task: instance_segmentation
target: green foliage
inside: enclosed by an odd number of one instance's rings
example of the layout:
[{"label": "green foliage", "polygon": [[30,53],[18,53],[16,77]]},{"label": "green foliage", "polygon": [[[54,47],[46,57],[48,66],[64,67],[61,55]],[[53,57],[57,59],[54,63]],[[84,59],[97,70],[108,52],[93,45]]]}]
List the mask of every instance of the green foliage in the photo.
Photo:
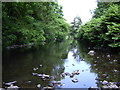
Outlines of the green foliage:
[{"label": "green foliage", "polygon": [[76,16],[73,21],[72,23],[71,21],[70,31],[72,32],[69,34],[74,36],[75,39],[77,36],[78,30],[80,26],[82,23],[82,21],[80,17],[78,16]]},{"label": "green foliage", "polygon": [[[102,9],[98,7],[99,8],[95,9],[99,11],[95,11],[98,12],[97,14],[96,14],[96,13],[95,14],[96,18],[94,18],[90,21],[86,23],[87,24],[81,26],[79,29],[79,33],[78,35],[79,39],[88,40],[88,41],[93,43],[95,45],[103,46],[107,46],[112,48],[116,48],[119,49],[120,47],[120,15],[119,10],[120,6],[117,4],[112,3],[108,4],[109,8],[108,6],[105,10],[103,8],[103,12],[101,13],[100,10]],[[106,7],[105,4],[105,2],[102,7],[105,8]],[[98,14],[99,12],[100,13],[102,14],[100,15]],[[98,4],[99,6],[99,3]]]},{"label": "green foliage", "polygon": [[3,23],[2,31],[3,35],[3,47],[11,46],[12,45],[17,44],[32,43],[36,43],[53,40],[63,40],[66,36],[67,35],[69,26],[65,21],[63,17],[62,11],[62,7],[55,2],[38,2],[34,3],[28,2],[11,2],[9,3],[3,3],[2,6],[3,11],[2,15]]}]

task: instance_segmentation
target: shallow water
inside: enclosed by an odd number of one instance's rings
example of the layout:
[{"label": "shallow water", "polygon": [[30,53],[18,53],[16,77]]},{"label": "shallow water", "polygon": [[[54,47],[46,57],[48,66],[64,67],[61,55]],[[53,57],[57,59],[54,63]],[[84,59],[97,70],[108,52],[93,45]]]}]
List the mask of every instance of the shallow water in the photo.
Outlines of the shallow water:
[{"label": "shallow water", "polygon": [[[98,87],[102,87],[101,81],[116,82],[117,84],[115,85],[119,86],[120,84],[120,74],[119,76],[120,70],[120,56],[115,54],[112,54],[91,48],[81,44],[76,41],[72,41],[68,40],[70,41],[65,41],[60,43],[56,43],[56,44],[52,42],[46,45],[37,47],[39,46],[34,47],[32,46],[21,48],[7,50],[3,52],[3,79],[3,87],[8,87],[8,85],[5,85],[5,83],[14,81],[18,81],[13,85],[16,85],[23,88],[35,88],[39,84],[43,87],[47,86],[53,81],[61,81],[61,85],[62,84],[59,88],[87,88],[92,87],[96,88]],[[62,78],[61,74],[67,72],[71,74],[76,70],[79,70],[80,75],[74,75],[73,79],[69,75]],[[43,81],[40,77],[31,74],[33,73],[50,75],[52,78]],[[96,52],[94,56],[92,56],[88,55],[88,53],[91,49],[95,51]],[[72,81],[74,78],[78,80],[78,82],[74,82]]]}]

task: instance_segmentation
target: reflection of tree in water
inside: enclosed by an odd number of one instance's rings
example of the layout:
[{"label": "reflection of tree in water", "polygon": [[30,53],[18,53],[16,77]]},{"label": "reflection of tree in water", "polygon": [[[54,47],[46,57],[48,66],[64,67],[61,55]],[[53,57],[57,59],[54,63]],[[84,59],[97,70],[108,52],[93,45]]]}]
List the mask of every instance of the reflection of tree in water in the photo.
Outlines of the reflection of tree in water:
[{"label": "reflection of tree in water", "polygon": [[74,61],[75,59],[78,63],[80,60],[78,48],[78,46],[76,46],[77,42],[76,40],[72,40],[74,41],[72,42],[70,48],[71,46],[71,50],[69,50],[73,53]]},{"label": "reflection of tree in water", "polygon": [[[91,61],[92,66],[90,67],[94,70],[92,71],[98,73],[98,80],[97,78],[98,82],[103,81],[105,80],[109,82],[120,82],[120,73],[119,75],[120,71],[120,60],[119,62],[120,58],[120,57],[115,55],[111,55],[111,57],[107,57],[107,54],[106,53],[100,53],[102,52],[96,53],[98,54],[94,57],[93,61]],[[102,84],[98,83],[98,86],[102,86],[100,85]]]},{"label": "reflection of tree in water", "polygon": [[[12,60],[16,62],[10,63],[4,62],[4,70],[3,74],[4,76],[3,81],[5,82],[9,82],[14,80],[18,81],[18,86],[23,87],[36,87],[36,85],[40,83],[42,87],[43,86],[47,86],[51,80],[53,80],[54,79],[43,81],[40,77],[34,76],[33,77],[32,73],[44,74],[56,77],[54,80],[61,80],[60,74],[63,72],[64,72],[63,63],[64,65],[64,59],[68,58],[67,57],[68,52],[70,47],[69,48],[69,43],[72,41],[66,41],[68,42],[63,42],[55,44],[54,43],[50,43],[46,45],[37,47],[38,48],[33,48],[27,51],[25,51],[23,50],[18,53],[16,54],[18,55],[11,56],[11,53],[9,53],[9,58],[4,58],[5,62],[6,61]],[[29,81],[27,80],[31,80],[33,82],[30,84],[28,86],[25,82]],[[38,70],[34,71],[33,72],[33,68],[37,68],[38,66]],[[10,73],[12,72],[16,72],[14,73]],[[11,72],[10,71],[9,69],[11,69]],[[15,54],[14,51],[13,54]],[[19,77],[19,78],[17,77],[18,75]],[[41,65],[43,66],[40,66]]]},{"label": "reflection of tree in water", "polygon": [[91,64],[91,72],[94,72],[98,74],[98,78],[96,78],[98,87],[102,87],[103,84],[101,82],[105,80],[109,82],[116,82],[117,85],[120,86],[120,82],[119,84],[120,80],[120,57],[119,55],[111,54],[104,52],[98,51],[100,50],[95,50],[96,54],[93,56],[88,55],[88,51],[89,51],[87,46],[86,46],[82,44],[78,44],[79,50],[79,54],[81,58],[85,59],[86,62],[90,64]]}]

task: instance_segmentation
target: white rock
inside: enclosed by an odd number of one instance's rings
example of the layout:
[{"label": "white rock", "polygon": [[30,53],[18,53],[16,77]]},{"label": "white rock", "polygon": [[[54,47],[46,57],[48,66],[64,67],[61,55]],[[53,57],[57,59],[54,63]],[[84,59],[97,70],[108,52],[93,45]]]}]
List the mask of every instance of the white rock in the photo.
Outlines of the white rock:
[{"label": "white rock", "polygon": [[41,63],[39,66],[42,67]]},{"label": "white rock", "polygon": [[107,87],[109,86],[106,85],[102,86],[102,88],[109,88]]},{"label": "white rock", "polygon": [[91,50],[87,53],[92,56],[93,55],[95,54],[95,51],[93,50]]},{"label": "white rock", "polygon": [[9,90],[18,90],[20,88],[17,86],[13,86],[13,83],[11,86],[6,89]]},{"label": "white rock", "polygon": [[107,55],[107,57],[110,57],[110,55]]},{"label": "white rock", "polygon": [[78,82],[78,79],[75,78],[71,81],[75,83]]},{"label": "white rock", "polygon": [[12,81],[14,82],[3,83],[6,85],[11,85],[17,82],[18,81]]},{"label": "white rock", "polygon": [[39,88],[42,86],[39,84],[36,86]]},{"label": "white rock", "polygon": [[105,81],[105,80],[101,83],[105,85],[106,84],[108,84],[108,81]]}]

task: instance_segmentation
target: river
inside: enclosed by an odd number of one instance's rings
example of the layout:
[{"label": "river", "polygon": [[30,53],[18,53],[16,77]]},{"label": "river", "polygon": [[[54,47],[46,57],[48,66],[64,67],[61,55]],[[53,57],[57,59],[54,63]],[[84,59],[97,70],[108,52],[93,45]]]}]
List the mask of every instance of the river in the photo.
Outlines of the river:
[{"label": "river", "polygon": [[[21,48],[11,49],[4,51],[3,54],[2,59],[3,57],[2,64],[2,72],[3,78],[2,76],[3,83],[3,87],[8,87],[10,86],[5,83],[14,82],[14,85],[16,85],[22,88],[34,88],[38,87],[39,84],[41,88],[48,86],[52,86],[53,82],[58,81],[61,83],[55,88],[93,88],[106,87],[110,87],[110,84],[112,84],[111,87],[119,87],[120,85],[120,56],[116,54],[113,54],[93,48],[87,46],[79,43],[75,41],[68,40],[60,43],[56,43],[52,42],[42,46],[30,46]],[[91,50],[95,50],[95,55],[92,56],[87,53]],[[76,72],[78,73],[71,76],[71,75]],[[46,74],[46,77],[42,77],[45,76]]]}]

